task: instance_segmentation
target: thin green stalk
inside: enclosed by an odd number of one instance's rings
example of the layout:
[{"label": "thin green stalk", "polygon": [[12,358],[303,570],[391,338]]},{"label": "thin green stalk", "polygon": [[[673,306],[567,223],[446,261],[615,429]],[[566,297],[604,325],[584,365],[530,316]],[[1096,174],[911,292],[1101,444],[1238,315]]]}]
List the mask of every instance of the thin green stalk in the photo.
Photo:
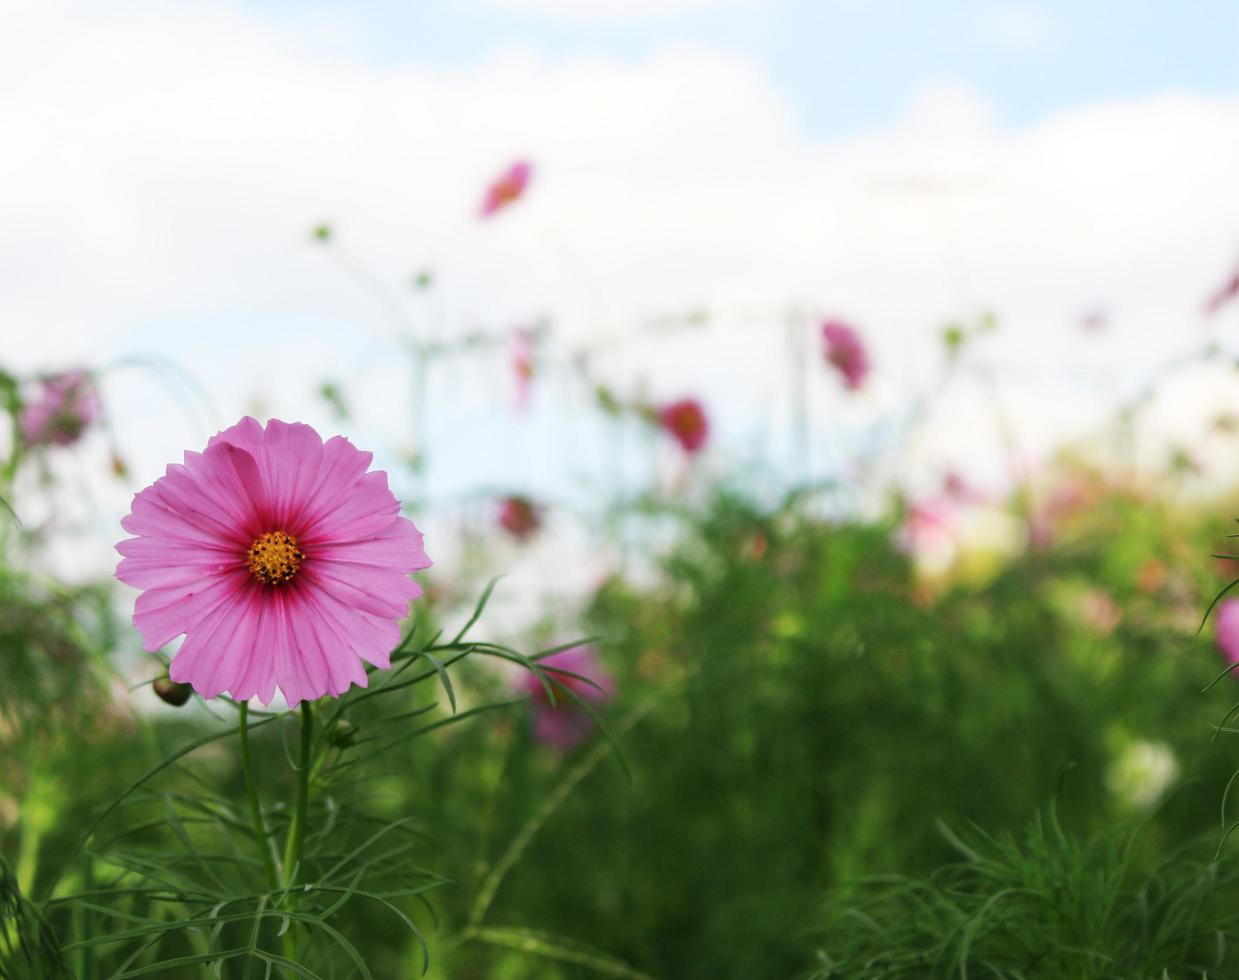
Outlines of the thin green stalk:
[{"label": "thin green stalk", "polygon": [[254,832],[269,885],[273,891],[279,889],[279,879],[274,862],[269,836],[266,827],[256,786],[248,737],[248,702],[241,702],[239,707],[241,759],[247,794],[251,810]]},{"label": "thin green stalk", "polygon": [[284,868],[286,885],[292,885],[299,871],[303,856],[305,830],[310,789],[310,778],[313,725],[313,709],[309,701],[303,701],[300,708],[302,717],[300,755],[298,770],[298,792],[293,822],[290,830],[285,853]]},{"label": "thin green stalk", "polygon": [[[298,791],[293,821],[288,834],[283,867],[285,887],[290,889],[289,902],[290,909],[296,904],[291,888],[302,869],[305,830],[309,797],[313,726],[313,713],[311,703],[305,700],[301,704],[302,717],[300,751],[298,770]],[[297,943],[294,924],[290,921],[282,938],[283,954],[286,959],[297,963]]]}]

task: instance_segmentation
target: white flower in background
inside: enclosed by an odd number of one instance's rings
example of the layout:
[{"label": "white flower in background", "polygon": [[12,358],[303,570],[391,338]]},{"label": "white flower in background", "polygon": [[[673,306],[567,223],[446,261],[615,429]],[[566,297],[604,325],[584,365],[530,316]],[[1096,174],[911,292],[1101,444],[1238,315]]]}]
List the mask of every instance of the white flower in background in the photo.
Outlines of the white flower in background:
[{"label": "white flower in background", "polygon": [[1137,740],[1128,744],[1114,760],[1107,774],[1107,787],[1126,804],[1134,808],[1145,809],[1155,805],[1178,776],[1179,765],[1171,749],[1165,743]]}]

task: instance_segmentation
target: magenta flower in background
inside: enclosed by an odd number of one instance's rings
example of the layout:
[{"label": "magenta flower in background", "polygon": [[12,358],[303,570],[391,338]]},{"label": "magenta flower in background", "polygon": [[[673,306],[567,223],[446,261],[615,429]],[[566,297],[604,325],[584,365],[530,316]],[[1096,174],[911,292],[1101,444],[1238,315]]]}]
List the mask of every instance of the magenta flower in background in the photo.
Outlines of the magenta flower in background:
[{"label": "magenta flower in background", "polygon": [[847,389],[856,390],[862,386],[871,369],[867,352],[856,331],[840,321],[830,320],[821,325],[825,358],[840,374]]},{"label": "magenta flower in background", "polygon": [[[525,675],[524,686],[530,695],[533,708],[533,733],[538,742],[566,753],[591,735],[595,727],[592,717],[569,695],[557,689],[553,705],[543,685],[533,673]],[[538,661],[545,668],[557,668],[589,678],[593,685],[572,677],[550,672],[557,684],[568,688],[584,701],[594,705],[604,704],[614,696],[614,683],[591,646],[583,645],[564,650]]]},{"label": "magenta flower in background", "polygon": [[1239,269],[1233,273],[1231,277],[1211,295],[1205,303],[1204,311],[1207,316],[1215,314],[1230,302],[1239,296]]},{"label": "magenta flower in background", "polygon": [[490,217],[514,203],[524,195],[532,176],[532,166],[528,161],[518,160],[496,178],[487,189],[480,208],[480,216],[484,218]]},{"label": "magenta flower in background", "polygon": [[1105,310],[1100,308],[1095,308],[1084,313],[1079,320],[1079,326],[1082,333],[1097,334],[1104,332],[1108,327],[1110,320],[1109,316]]},{"label": "magenta flower in background", "polygon": [[1218,604],[1215,622],[1215,639],[1218,647],[1227,663],[1232,664],[1239,663],[1239,598],[1228,598]]},{"label": "magenta flower in background", "polygon": [[135,537],[120,542],[117,578],[141,591],[133,619],[148,652],[186,636],[169,669],[170,678],[209,698],[228,692],[234,699],[271,703],[277,687],[290,705],[368,684],[363,662],[387,669],[409,601],[422,593],[408,574],[430,566],[419,530],[404,517],[382,471],[367,472],[373,458],[339,435],[324,442],[311,426],[272,420],[264,427],[249,417],[211,438],[204,452],[185,452],[184,463],[169,465],[165,475],[136,495],[122,526]]},{"label": "magenta flower in background", "polygon": [[88,427],[102,417],[102,405],[97,389],[88,374],[83,370],[75,369],[42,379],[39,395],[21,409],[19,421],[22,437],[28,446],[47,445],[67,446],[77,441]]},{"label": "magenta flower in background", "polygon": [[677,440],[686,453],[695,454],[704,448],[710,430],[703,406],[694,398],[685,398],[666,404],[657,410],[657,419],[660,426]]},{"label": "magenta flower in background", "polygon": [[541,509],[528,498],[520,495],[513,495],[499,499],[498,522],[503,529],[519,540],[524,541],[533,535],[542,526]]}]

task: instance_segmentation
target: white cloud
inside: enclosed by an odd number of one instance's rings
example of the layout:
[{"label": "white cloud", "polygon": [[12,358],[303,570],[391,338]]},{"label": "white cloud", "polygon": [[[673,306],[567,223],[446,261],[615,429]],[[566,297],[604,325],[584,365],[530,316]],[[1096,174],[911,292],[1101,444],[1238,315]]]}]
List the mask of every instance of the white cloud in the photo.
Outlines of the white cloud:
[{"label": "white cloud", "polygon": [[716,8],[734,6],[754,0],[483,0],[488,6],[511,11],[578,20],[586,19],[623,20],[671,16],[684,13],[695,13]]},{"label": "white cloud", "polygon": [[[307,241],[311,222],[331,218],[345,241],[397,287],[427,262],[439,271],[438,298],[413,313],[437,332],[513,324],[548,309],[576,341],[626,336],[601,362],[618,383],[645,377],[655,394],[703,393],[733,454],[758,446],[784,460],[789,371],[782,312],[789,306],[850,316],[873,338],[881,380],[869,398],[847,403],[813,362],[811,396],[818,465],[867,439],[874,417],[929,381],[939,326],[989,306],[1004,315],[993,353],[1008,379],[1004,397],[1030,454],[1100,418],[1102,408],[1203,331],[1197,310],[1239,245],[1239,103],[1177,95],[1077,108],[1024,128],[1003,128],[977,92],[935,82],[888,125],[840,142],[806,139],[785,96],[748,60],[704,48],[673,47],[636,64],[586,56],[555,64],[516,50],[470,69],[365,65],[223,8],[192,5],[64,8],[34,4],[15,14],[0,37],[0,128],[6,144],[0,183],[0,334],[5,362],[26,369],[152,349],[187,363],[217,397],[220,423],[234,419],[256,394],[281,414],[315,417],[310,394],[323,373],[345,377],[368,431],[395,439],[410,411],[406,368],[394,359],[381,309]],[[502,364],[441,374],[433,409],[440,490],[512,481],[542,485],[582,471],[604,487],[611,473],[598,425],[544,401],[528,425],[501,417]],[[146,480],[201,434],[175,413],[154,384],[130,372],[111,385],[120,431],[138,448],[137,475]],[[960,460],[996,475],[1003,470],[989,404],[969,387],[946,402],[915,458],[923,465]],[[528,154],[538,168],[529,201],[488,226],[473,217],[484,182],[513,155]],[[724,329],[654,343],[631,332],[653,313],[704,305],[721,312]],[[1112,337],[1085,342],[1075,329],[1078,314],[1100,304],[1112,314]]]}]

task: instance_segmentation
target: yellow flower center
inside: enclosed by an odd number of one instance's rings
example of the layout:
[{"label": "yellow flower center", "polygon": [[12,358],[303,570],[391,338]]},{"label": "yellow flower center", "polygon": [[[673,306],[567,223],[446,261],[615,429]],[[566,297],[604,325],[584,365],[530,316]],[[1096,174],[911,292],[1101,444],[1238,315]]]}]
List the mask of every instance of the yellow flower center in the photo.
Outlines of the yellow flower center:
[{"label": "yellow flower center", "polygon": [[248,566],[255,578],[267,585],[278,586],[288,582],[296,575],[301,563],[307,557],[298,548],[297,539],[281,531],[276,531],[263,534],[254,540],[247,552]]}]

